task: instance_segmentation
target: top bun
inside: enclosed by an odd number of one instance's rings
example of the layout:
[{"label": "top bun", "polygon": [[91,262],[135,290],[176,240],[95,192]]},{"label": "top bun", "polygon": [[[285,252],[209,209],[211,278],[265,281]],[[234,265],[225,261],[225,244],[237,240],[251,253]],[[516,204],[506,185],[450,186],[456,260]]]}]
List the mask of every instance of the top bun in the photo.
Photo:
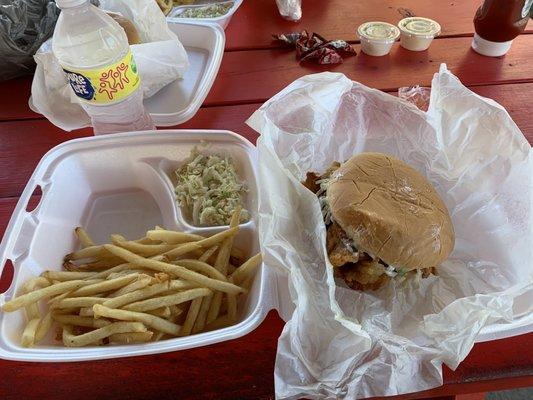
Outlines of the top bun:
[{"label": "top bun", "polygon": [[333,220],[338,223],[352,240],[358,249],[394,267],[406,270],[434,267],[443,262],[453,250],[455,237],[452,223],[447,208],[430,182],[418,172],[400,160],[381,153],[362,153],[352,157],[333,173],[327,191],[327,198],[331,211]]}]

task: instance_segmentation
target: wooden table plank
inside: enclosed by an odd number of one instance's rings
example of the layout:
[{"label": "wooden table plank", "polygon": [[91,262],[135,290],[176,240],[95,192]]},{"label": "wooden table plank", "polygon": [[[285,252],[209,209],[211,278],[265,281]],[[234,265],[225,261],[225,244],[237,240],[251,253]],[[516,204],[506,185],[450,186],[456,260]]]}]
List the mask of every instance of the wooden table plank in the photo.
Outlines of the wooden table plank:
[{"label": "wooden table plank", "polygon": [[428,86],[441,63],[446,63],[451,71],[458,76],[465,85],[486,85],[499,83],[528,82],[533,81],[533,69],[530,64],[533,57],[533,35],[522,35],[514,41],[511,51],[504,57],[500,58],[483,57],[470,49],[471,38],[453,38],[437,41],[425,52],[413,52],[406,50],[395,44],[390,56],[373,57],[362,54],[346,59],[344,63],[336,66],[322,66],[310,63],[300,64],[295,60],[294,52],[279,49],[236,52],[226,53],[216,80],[204,104],[223,105],[244,102],[261,102],[269,98],[294,80],[304,75],[323,71],[342,72],[351,78],[371,87],[383,90],[394,90],[400,87],[418,84]]},{"label": "wooden table plank", "polygon": [[[50,149],[61,142],[78,137],[83,137],[91,134],[90,130],[86,129],[68,133],[62,131],[45,120],[27,120],[29,121],[6,122],[0,123],[0,165],[5,166],[0,171],[0,197],[8,197],[20,195],[28,179],[41,157]],[[193,119],[176,128],[183,129],[223,129],[235,131],[254,142],[258,134],[246,125],[245,121],[256,109],[260,107],[261,103],[253,104],[202,108]],[[530,116],[531,93],[533,93],[533,83],[514,84],[472,87],[473,91],[483,96],[494,99],[505,107],[529,141],[533,144],[533,120]]]},{"label": "wooden table plank", "polygon": [[[439,22],[442,28],[441,37],[474,35],[473,19],[476,10],[482,0],[458,0],[434,1],[403,0],[364,1],[328,0],[303,0],[303,18],[296,23],[284,20],[279,14],[274,0],[246,0],[232,19],[226,31],[227,38],[226,49],[232,50],[265,48],[274,47],[270,37],[270,33],[283,33],[299,31],[305,29],[316,32],[329,39],[341,39],[353,41],[357,39],[356,34],[357,27],[364,22],[373,21],[382,21],[397,24],[405,12],[409,11],[416,15],[431,18]],[[533,23],[530,21],[526,31],[533,32]]]},{"label": "wooden table plank", "polygon": [[[299,64],[295,59],[294,52],[280,49],[230,52],[225,54],[218,76],[204,104],[208,106],[263,102],[294,80],[306,74],[328,71],[345,73],[350,78],[372,87],[387,91],[416,84],[429,85],[434,74],[438,70],[440,63],[446,63],[451,71],[455,74],[468,86],[521,82],[533,82],[533,70],[530,63],[533,58],[533,35],[521,35],[516,41],[508,54],[500,59],[481,56],[470,49],[470,38],[453,38],[437,41],[425,52],[410,52],[396,44],[389,56],[381,57],[372,57],[362,54],[349,58],[342,64],[335,66],[321,66],[309,63]],[[27,105],[29,91],[21,78],[19,86],[8,82],[0,83],[0,93],[7,89],[10,103],[0,109],[0,121],[14,119],[35,118],[36,114],[30,111]]]}]

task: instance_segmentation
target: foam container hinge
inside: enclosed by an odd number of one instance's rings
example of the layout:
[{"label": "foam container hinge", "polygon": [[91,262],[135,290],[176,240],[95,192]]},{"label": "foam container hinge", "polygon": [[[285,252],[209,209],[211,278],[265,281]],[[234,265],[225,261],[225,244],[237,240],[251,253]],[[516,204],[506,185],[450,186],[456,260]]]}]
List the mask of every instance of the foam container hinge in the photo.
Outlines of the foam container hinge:
[{"label": "foam container hinge", "polygon": [[[166,130],[119,134],[72,140],[53,148],[41,160],[29,181],[14,211],[0,246],[1,269],[10,259],[14,267],[14,277],[9,289],[0,296],[0,305],[12,298],[26,280],[48,269],[60,270],[63,256],[79,248],[73,229],[77,226],[85,227],[96,243],[108,242],[110,233],[119,233],[130,239],[143,236],[146,231],[158,225],[173,229],[208,235],[222,231],[228,227],[197,228],[187,221],[175,199],[171,172],[187,158],[192,148],[204,141],[211,145],[206,151],[230,154],[235,159],[238,175],[248,183],[246,205],[252,213],[252,220],[241,225],[235,244],[249,256],[259,251],[257,215],[256,149],[249,141],[230,131]],[[286,281],[262,266],[257,275],[236,325],[209,332],[140,345],[100,346],[81,348],[66,348],[54,340],[55,332],[51,332],[36,348],[22,348],[20,338],[25,322],[24,312],[0,313],[0,358],[27,361],[79,361],[159,353],[196,347],[232,339],[245,335],[260,324],[269,310],[278,307],[278,286],[286,286]],[[27,204],[37,185],[41,187],[42,195],[39,205],[31,212],[26,211]]]}]

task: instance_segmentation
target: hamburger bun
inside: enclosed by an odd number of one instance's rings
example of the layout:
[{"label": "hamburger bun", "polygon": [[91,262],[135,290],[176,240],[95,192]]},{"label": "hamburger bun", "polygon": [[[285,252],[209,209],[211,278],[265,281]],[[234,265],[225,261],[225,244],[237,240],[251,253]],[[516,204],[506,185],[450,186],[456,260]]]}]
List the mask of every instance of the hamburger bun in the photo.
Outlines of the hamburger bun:
[{"label": "hamburger bun", "polygon": [[400,268],[407,271],[438,266],[447,258],[453,249],[455,239],[453,227],[447,208],[429,181],[418,172],[400,160],[381,153],[362,153],[351,158],[340,166],[331,176],[326,195],[333,220],[340,226],[358,249],[396,268]]}]

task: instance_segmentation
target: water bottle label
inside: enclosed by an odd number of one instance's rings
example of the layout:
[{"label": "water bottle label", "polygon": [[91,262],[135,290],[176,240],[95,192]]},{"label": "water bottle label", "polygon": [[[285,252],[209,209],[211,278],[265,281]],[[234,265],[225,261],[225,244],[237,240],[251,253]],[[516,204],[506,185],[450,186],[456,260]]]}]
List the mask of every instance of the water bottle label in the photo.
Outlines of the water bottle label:
[{"label": "water bottle label", "polygon": [[129,51],[126,56],[114,64],[97,69],[92,69],[78,70],[70,68],[69,69],[63,68],[66,74],[70,85],[76,95],[83,100],[93,103],[102,104],[115,102],[127,97],[139,87],[140,79],[132,53]]}]

